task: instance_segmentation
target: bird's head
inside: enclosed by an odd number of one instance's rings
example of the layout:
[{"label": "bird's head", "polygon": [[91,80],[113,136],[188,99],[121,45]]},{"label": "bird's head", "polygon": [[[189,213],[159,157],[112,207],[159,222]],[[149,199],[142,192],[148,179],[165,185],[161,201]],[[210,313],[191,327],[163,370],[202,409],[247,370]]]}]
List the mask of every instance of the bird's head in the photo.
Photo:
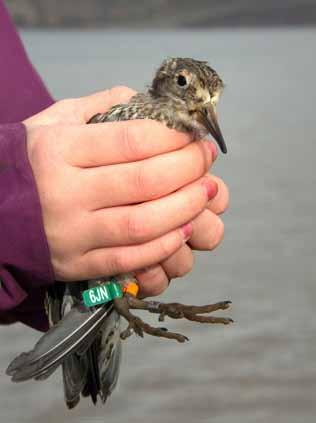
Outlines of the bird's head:
[{"label": "bird's head", "polygon": [[174,99],[179,99],[186,103],[187,108],[192,115],[214,138],[218,143],[223,153],[227,153],[227,148],[218,123],[216,113],[216,106],[224,86],[223,82],[215,70],[210,67],[205,61],[199,61],[189,58],[167,58],[162,64],[156,73],[150,91],[151,95],[155,97],[170,97]]}]

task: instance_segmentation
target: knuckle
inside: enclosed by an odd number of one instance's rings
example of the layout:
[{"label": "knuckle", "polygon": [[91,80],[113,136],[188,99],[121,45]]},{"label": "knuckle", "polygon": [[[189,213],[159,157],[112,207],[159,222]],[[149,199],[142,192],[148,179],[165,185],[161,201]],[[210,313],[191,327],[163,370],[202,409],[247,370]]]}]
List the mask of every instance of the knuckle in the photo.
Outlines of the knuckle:
[{"label": "knuckle", "polygon": [[126,218],[126,222],[125,227],[126,229],[128,242],[132,244],[137,244],[145,242],[148,239],[149,235],[149,229],[146,225],[144,217],[139,218],[141,217],[138,213],[134,211],[134,213],[129,213]]},{"label": "knuckle", "polygon": [[204,187],[202,187],[198,186],[193,186],[191,189],[184,191],[181,199],[182,201],[181,207],[182,211],[182,215],[189,217],[185,220],[190,220],[197,216],[197,215],[201,213],[206,206],[207,199],[206,198],[205,191]]},{"label": "knuckle", "polygon": [[120,85],[114,87],[107,91],[107,95],[114,100],[116,104],[122,103],[126,103],[132,96],[136,94],[136,91],[133,90],[126,86]]},{"label": "knuckle", "polygon": [[193,254],[189,254],[191,255],[180,265],[175,269],[171,276],[172,278],[176,278],[181,277],[187,274],[192,271],[194,261]]},{"label": "knuckle", "polygon": [[135,170],[134,177],[134,186],[136,191],[135,194],[143,201],[151,200],[156,199],[160,197],[165,194],[164,190],[165,190],[167,176],[158,168],[152,166],[145,162],[139,162]]},{"label": "knuckle", "polygon": [[119,273],[124,273],[128,271],[129,271],[128,265],[129,259],[126,254],[122,254],[120,249],[117,250],[112,252],[110,256],[111,257],[107,257],[106,261],[104,259],[103,266],[104,266],[106,262],[106,265],[105,275],[111,275]]},{"label": "knuckle", "polygon": [[150,292],[150,296],[158,296],[162,294],[167,288],[168,287],[168,283],[166,280],[166,283],[163,282],[155,284],[151,287]]},{"label": "knuckle", "polygon": [[133,94],[134,92],[133,90],[126,86],[122,85],[117,85],[109,90],[109,92],[115,95],[121,95],[126,96],[126,94]]},{"label": "knuckle", "polygon": [[[145,273],[145,278],[140,278],[140,287],[142,292],[146,294],[146,296],[154,296],[159,295],[165,291],[168,286],[169,280],[167,275],[163,269],[162,265],[155,265],[147,269]],[[137,272],[135,276],[138,276]]]},{"label": "knuckle", "polygon": [[[159,254],[162,258],[163,259],[169,258],[177,249],[177,245],[174,240],[170,240],[168,236],[168,238],[162,237],[158,242],[158,250]],[[180,245],[178,245],[178,248],[180,248]]]},{"label": "knuckle", "polygon": [[149,197],[151,191],[150,184],[151,186],[150,181],[147,175],[146,168],[143,163],[139,163],[136,167],[135,171],[134,172],[133,188],[134,186],[136,196],[145,200]]},{"label": "knuckle", "polygon": [[139,159],[141,156],[141,148],[136,136],[134,128],[135,128],[135,122],[122,122],[122,128],[121,147],[122,153],[125,158],[128,162]]}]

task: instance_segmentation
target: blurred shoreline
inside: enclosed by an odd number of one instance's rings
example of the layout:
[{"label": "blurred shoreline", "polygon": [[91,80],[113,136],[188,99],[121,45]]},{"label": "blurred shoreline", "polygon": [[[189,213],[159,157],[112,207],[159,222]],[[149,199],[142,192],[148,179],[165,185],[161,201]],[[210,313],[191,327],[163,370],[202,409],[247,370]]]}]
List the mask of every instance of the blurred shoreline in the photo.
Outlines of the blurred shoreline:
[{"label": "blurred shoreline", "polygon": [[101,0],[76,0],[76,8],[71,0],[65,0],[57,4],[49,0],[6,0],[7,6],[14,20],[20,27],[43,28],[47,27],[88,28],[108,28],[119,27],[127,29],[156,28],[201,28],[205,29],[247,27],[316,26],[316,2],[312,0],[281,0],[277,2],[270,0],[260,3],[249,0],[241,0],[233,2],[217,0],[199,0],[194,2],[187,0],[174,0],[170,2],[166,0],[140,0],[133,2],[126,0],[107,1]]}]

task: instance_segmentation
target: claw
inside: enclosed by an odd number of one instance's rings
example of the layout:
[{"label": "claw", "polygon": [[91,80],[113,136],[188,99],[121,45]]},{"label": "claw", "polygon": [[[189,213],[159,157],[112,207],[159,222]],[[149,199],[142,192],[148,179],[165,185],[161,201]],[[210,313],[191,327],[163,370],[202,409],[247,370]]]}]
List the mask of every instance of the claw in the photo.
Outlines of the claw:
[{"label": "claw", "polygon": [[123,341],[124,340],[131,336],[134,332],[130,327],[129,325],[127,328],[120,333],[120,337]]},{"label": "claw", "polygon": [[145,333],[154,336],[176,340],[181,343],[185,342],[189,340],[186,336],[178,333],[170,332],[165,327],[153,327],[146,323],[138,317],[133,315],[130,311],[132,309],[146,310],[150,312],[159,314],[158,321],[164,321],[165,316],[176,319],[184,318],[188,320],[201,323],[222,324],[226,325],[234,322],[231,318],[200,315],[219,310],[224,310],[230,307],[231,301],[224,301],[213,304],[198,306],[185,305],[178,303],[163,303],[155,301],[149,301],[141,300],[126,293],[122,298],[118,298],[114,300],[114,306],[117,312],[124,317],[128,322],[128,326],[121,334],[121,339],[127,339],[133,332],[138,336],[143,337]]},{"label": "claw", "polygon": [[222,308],[220,309],[224,310],[229,308],[232,303],[231,301],[227,300],[228,301],[223,301],[222,304]]}]

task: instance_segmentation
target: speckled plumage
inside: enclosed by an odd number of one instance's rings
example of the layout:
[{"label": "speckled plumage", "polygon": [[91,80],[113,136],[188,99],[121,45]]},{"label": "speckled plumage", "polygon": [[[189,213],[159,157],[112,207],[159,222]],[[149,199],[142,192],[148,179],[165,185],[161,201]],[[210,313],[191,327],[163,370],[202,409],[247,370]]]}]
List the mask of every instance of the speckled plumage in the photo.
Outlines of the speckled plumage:
[{"label": "speckled plumage", "polygon": [[[185,132],[191,132],[194,139],[199,139],[210,133],[220,144],[222,151],[227,152],[216,119],[215,110],[218,99],[223,89],[223,82],[217,73],[206,62],[185,58],[171,58],[164,61],[156,73],[152,83],[147,92],[137,94],[130,99],[129,103],[115,105],[105,113],[95,115],[88,123],[95,123],[139,119],[152,119],[162,122],[170,128]],[[179,81],[183,84],[185,79],[186,85],[180,85]]]}]

